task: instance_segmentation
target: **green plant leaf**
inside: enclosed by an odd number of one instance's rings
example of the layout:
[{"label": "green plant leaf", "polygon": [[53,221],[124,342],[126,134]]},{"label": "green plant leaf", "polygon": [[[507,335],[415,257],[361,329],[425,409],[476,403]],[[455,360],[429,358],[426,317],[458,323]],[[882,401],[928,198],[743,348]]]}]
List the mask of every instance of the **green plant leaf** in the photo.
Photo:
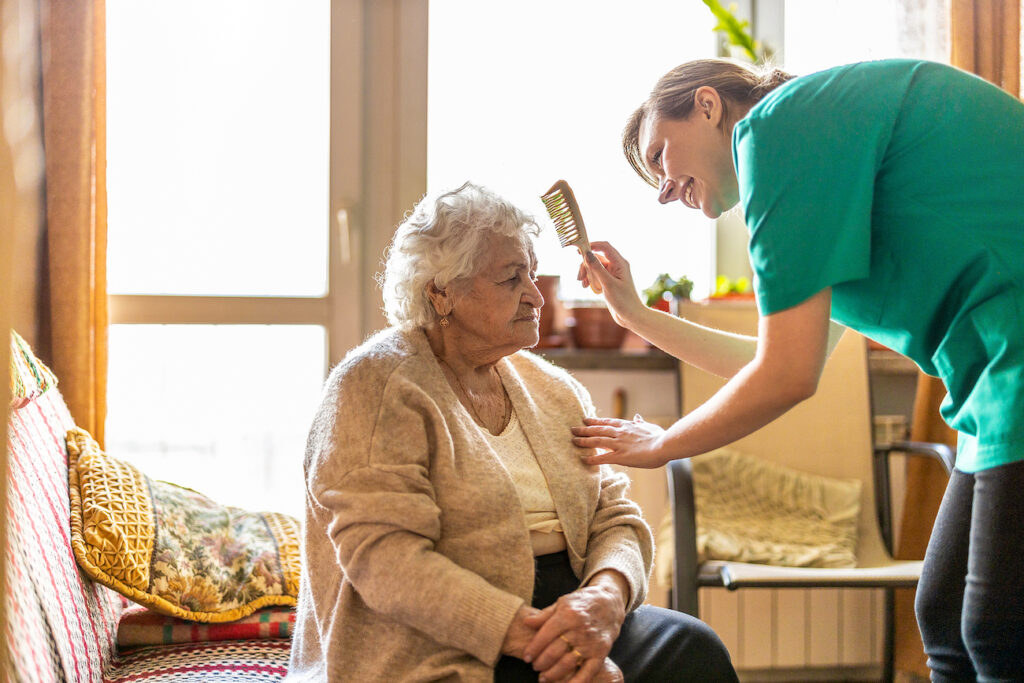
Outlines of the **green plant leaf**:
[{"label": "green plant leaf", "polygon": [[741,48],[753,62],[761,61],[760,45],[753,39],[751,34],[746,30],[750,25],[749,20],[740,20],[734,14],[736,7],[734,3],[728,10],[717,0],[702,0],[719,22],[712,30],[723,35],[728,43]]}]

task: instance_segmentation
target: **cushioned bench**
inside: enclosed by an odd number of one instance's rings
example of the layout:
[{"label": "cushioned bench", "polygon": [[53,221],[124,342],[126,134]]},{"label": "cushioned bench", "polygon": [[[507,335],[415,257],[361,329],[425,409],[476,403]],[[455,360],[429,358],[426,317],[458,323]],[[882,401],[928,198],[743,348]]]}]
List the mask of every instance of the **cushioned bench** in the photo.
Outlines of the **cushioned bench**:
[{"label": "cushioned bench", "polygon": [[13,388],[18,384],[9,422],[7,589],[5,604],[12,681],[74,681],[78,682],[125,681],[277,681],[285,677],[289,655],[292,617],[290,607],[269,607],[240,621],[224,624],[202,624],[165,616],[139,606],[88,577],[80,568],[72,549],[66,432],[76,426],[57,388],[47,378],[48,371],[31,357],[24,343],[12,345]]}]

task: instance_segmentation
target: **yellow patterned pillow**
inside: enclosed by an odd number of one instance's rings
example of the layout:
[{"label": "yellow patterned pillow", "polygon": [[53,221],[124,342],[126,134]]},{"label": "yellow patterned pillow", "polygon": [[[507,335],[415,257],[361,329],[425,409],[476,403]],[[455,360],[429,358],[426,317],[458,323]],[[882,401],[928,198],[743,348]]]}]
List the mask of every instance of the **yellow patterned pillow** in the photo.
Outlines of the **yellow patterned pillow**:
[{"label": "yellow patterned pillow", "polygon": [[79,565],[94,580],[151,609],[180,618],[209,623],[234,621],[268,605],[296,605],[300,569],[298,520],[278,513],[254,513],[221,505],[190,489],[149,479],[134,466],[106,455],[86,431],[76,428],[67,433],[72,546]]}]

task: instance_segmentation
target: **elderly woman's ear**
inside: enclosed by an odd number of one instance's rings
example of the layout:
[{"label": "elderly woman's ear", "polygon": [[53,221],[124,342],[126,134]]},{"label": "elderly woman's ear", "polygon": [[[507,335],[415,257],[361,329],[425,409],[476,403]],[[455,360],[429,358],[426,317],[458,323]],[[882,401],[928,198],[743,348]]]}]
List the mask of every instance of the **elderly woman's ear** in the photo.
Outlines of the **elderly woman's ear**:
[{"label": "elderly woman's ear", "polygon": [[434,309],[438,316],[445,316],[451,313],[453,308],[453,304],[450,287],[442,289],[437,287],[437,285],[434,281],[430,281],[426,286],[426,292],[432,303]]}]

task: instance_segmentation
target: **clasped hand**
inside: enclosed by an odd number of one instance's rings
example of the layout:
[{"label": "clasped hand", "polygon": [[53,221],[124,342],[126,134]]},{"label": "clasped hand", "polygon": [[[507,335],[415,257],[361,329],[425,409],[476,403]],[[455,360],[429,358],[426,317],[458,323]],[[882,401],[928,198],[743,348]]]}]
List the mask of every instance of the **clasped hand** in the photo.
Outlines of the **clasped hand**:
[{"label": "clasped hand", "polygon": [[626,605],[620,592],[601,584],[583,587],[559,598],[556,602],[543,610],[533,610],[523,619],[524,625],[536,631],[522,653],[522,658],[541,674],[540,680],[545,682],[566,681],[577,683],[588,681],[622,681],[621,673],[608,656],[621,628],[625,615]]}]

